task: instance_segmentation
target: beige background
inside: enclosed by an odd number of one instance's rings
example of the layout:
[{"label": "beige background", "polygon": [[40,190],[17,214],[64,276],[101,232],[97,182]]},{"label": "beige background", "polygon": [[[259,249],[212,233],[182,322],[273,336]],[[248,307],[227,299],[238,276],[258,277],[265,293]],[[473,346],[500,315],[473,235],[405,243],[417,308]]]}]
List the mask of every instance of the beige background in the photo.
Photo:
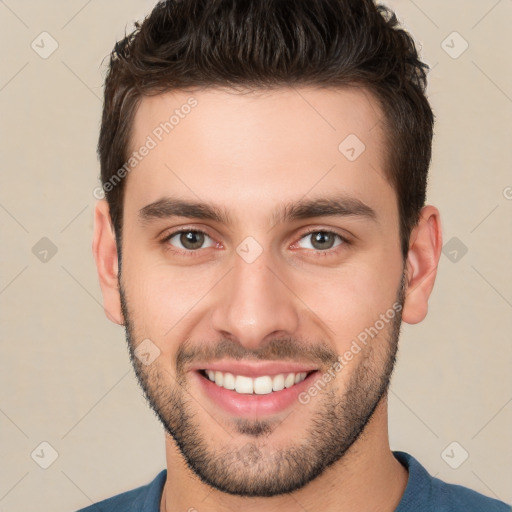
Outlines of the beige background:
[{"label": "beige background", "polygon": [[[164,467],[164,436],[159,422],[146,405],[131,369],[122,329],[106,320],[91,249],[94,196],[99,168],[95,153],[101,109],[102,60],[133,22],[147,14],[155,2],[130,0],[50,0],[0,0],[2,58],[0,67],[1,151],[0,217],[2,229],[0,277],[1,334],[0,373],[0,512],[33,510],[67,512],[148,482]],[[390,400],[391,448],[411,452],[436,476],[512,503],[512,381],[511,376],[512,347],[512,176],[511,172],[512,70],[510,63],[512,0],[394,0],[389,3],[422,46],[422,56],[431,66],[429,96],[437,117],[436,134],[428,200],[442,212],[444,243],[455,237],[442,256],[427,319],[417,326],[404,325]],[[37,37],[45,30],[58,42],[58,49],[45,60],[31,48],[32,41],[51,49],[49,36]],[[32,249],[45,236],[58,249],[56,255],[44,254]],[[51,463],[51,449],[39,443],[48,442],[59,455],[46,470],[34,461]],[[454,470],[444,460],[460,461],[464,449],[470,457]],[[470,47],[456,59],[465,42],[451,32],[457,31]],[[449,459],[440,454],[454,441],[460,444],[448,448]],[[462,243],[468,250],[461,258]]]}]

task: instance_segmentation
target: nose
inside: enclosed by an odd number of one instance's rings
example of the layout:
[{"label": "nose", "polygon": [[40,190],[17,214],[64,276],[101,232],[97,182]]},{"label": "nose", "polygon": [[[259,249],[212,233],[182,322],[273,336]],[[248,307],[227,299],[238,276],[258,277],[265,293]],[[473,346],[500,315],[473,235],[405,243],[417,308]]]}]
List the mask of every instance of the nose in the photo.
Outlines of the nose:
[{"label": "nose", "polygon": [[300,302],[284,279],[284,275],[280,275],[275,269],[267,252],[264,251],[252,264],[247,262],[236,254],[234,258],[234,267],[221,282],[220,290],[212,316],[212,327],[225,337],[233,338],[246,348],[255,350],[263,346],[269,337],[284,336],[291,336],[297,331],[299,324],[299,313],[297,307]]}]

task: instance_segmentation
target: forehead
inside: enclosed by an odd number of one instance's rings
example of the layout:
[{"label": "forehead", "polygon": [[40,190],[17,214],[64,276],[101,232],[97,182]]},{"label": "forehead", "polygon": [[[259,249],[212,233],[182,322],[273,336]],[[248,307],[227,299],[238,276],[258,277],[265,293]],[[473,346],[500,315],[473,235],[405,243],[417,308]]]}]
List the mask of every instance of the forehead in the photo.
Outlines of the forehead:
[{"label": "forehead", "polygon": [[275,203],[286,203],[309,195],[314,196],[332,192],[357,197],[377,210],[395,201],[394,191],[385,177],[385,137],[381,123],[383,114],[375,98],[365,89],[358,87],[332,89],[290,88],[237,92],[221,89],[207,89],[190,92],[174,91],[142,99],[133,121],[129,150],[139,155],[127,177],[125,196],[125,210],[138,209],[168,194],[235,208],[244,204],[244,211],[239,214],[252,215],[250,207],[256,207],[258,212],[275,211]]}]

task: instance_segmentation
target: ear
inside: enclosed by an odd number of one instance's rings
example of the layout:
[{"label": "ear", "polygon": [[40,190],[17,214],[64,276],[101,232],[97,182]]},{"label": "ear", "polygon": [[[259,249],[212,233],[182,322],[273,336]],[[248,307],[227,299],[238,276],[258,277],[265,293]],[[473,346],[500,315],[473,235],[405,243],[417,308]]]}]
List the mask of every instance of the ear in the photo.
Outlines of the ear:
[{"label": "ear", "polygon": [[102,199],[96,203],[94,218],[94,231],[92,249],[97,268],[101,290],[103,295],[104,309],[106,316],[113,322],[120,325],[124,325],[124,319],[122,314],[120,296],[118,282],[118,257],[116,247],[115,233],[111,221],[110,213],[108,204],[106,200]]},{"label": "ear", "polygon": [[419,222],[411,232],[408,254],[406,264],[407,284],[406,297],[402,314],[402,320],[409,324],[415,324],[420,322],[426,317],[428,310],[428,300],[433,288],[437,273],[437,269],[442,249],[442,237],[440,215],[438,210],[434,206],[428,205],[421,210]]}]

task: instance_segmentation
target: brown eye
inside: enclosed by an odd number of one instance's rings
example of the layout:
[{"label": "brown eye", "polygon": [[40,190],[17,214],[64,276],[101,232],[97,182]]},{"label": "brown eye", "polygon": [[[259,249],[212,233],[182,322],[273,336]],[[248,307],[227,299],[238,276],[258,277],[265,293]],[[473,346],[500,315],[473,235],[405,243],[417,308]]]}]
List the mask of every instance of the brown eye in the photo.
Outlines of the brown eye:
[{"label": "brown eye", "polygon": [[[324,231],[321,230],[308,233],[300,239],[305,240],[310,239],[309,246],[303,247],[302,248],[312,249],[316,250],[323,251],[331,249],[344,242],[344,239],[338,234],[334,232],[328,231]],[[335,243],[337,239],[341,240],[337,243]]]},{"label": "brown eye", "polygon": [[171,234],[164,240],[179,249],[183,249],[189,251],[194,251],[205,247],[202,246],[208,238],[212,242],[206,247],[210,247],[214,245],[213,240],[204,232],[196,230],[183,230]]}]

